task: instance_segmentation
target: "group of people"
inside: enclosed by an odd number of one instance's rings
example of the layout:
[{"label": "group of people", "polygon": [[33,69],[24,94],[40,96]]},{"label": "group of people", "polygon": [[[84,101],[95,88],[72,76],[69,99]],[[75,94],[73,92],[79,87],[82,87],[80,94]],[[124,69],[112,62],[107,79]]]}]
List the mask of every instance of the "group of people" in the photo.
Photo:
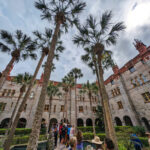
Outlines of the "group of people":
[{"label": "group of people", "polygon": [[[59,125],[57,124],[53,124],[52,131],[53,131],[54,139],[54,144],[56,148],[57,146],[58,138],[59,136],[59,143],[60,141],[61,145],[65,145],[66,149],[71,150],[84,150],[83,147],[84,146],[83,143],[83,138],[82,133],[79,129],[75,135],[75,130],[74,126],[72,126],[69,124],[64,123],[60,123]],[[94,136],[96,137],[91,141],[96,147],[96,149],[95,150],[101,150],[103,149],[102,146],[103,143],[98,136]],[[112,150],[114,149],[114,145],[112,141],[113,140],[111,140],[107,138],[106,137],[104,144],[105,142],[104,146],[108,149],[106,150]],[[91,145],[87,145],[85,149],[88,150],[94,150],[93,147]]]}]

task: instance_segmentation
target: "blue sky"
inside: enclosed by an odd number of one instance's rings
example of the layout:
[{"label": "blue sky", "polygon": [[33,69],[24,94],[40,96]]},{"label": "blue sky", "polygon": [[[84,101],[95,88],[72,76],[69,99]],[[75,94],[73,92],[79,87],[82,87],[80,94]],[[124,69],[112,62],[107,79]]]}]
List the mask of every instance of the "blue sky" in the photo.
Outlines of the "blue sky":
[{"label": "blue sky", "polygon": [[[150,29],[150,0],[86,0],[87,4],[86,10],[79,16],[82,24],[88,15],[92,14],[98,18],[105,10],[112,10],[114,14],[114,21],[124,21],[126,26],[126,31],[120,34],[120,37],[116,46],[111,47],[107,48],[114,52],[113,57],[115,61],[120,67],[130,59],[137,55],[139,53],[135,49],[132,43],[135,37],[141,40],[148,46],[150,45],[150,35],[149,37]],[[43,31],[45,27],[51,27],[52,25],[46,21],[41,21],[40,16],[40,11],[35,8],[34,5],[35,0],[0,0],[0,29],[4,29],[9,31],[13,33],[16,29],[20,29],[24,32],[32,36],[32,31],[36,30]],[[84,54],[82,47],[77,47],[72,43],[72,38],[78,31],[74,28],[70,29],[68,34],[62,36],[63,44],[66,49],[60,58],[60,61],[58,62],[55,61],[56,69],[51,75],[51,79],[56,81],[60,81],[72,68],[77,67],[81,69],[84,75],[84,77],[79,80],[80,83],[85,82],[88,80],[93,81],[95,80],[95,76],[94,76],[89,68],[82,62],[80,58],[82,54]],[[14,66],[13,70],[10,75],[16,75],[19,73],[29,72],[29,73],[33,74],[38,61],[28,60],[24,62],[20,62]],[[0,52],[0,72],[4,69],[10,59],[8,55]],[[111,75],[112,71],[110,68],[109,70],[105,72],[105,78]],[[42,75],[43,69],[41,68],[38,75],[38,79]]]}]

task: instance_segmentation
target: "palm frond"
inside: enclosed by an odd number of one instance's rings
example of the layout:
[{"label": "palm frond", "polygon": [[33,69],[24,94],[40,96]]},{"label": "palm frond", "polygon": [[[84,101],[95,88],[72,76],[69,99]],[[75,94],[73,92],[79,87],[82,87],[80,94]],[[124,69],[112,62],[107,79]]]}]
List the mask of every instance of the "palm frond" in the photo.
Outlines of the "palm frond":
[{"label": "palm frond", "polygon": [[1,30],[0,33],[0,38],[6,42],[8,44],[12,45],[14,49],[16,48],[16,44],[14,39],[13,38],[12,34],[5,30]]},{"label": "palm frond", "polygon": [[0,50],[3,52],[10,52],[11,50],[9,47],[4,44],[0,42]]},{"label": "palm frond", "polygon": [[97,27],[96,22],[96,20],[91,14],[87,19],[86,21],[88,26],[92,29],[94,29],[92,30],[96,29],[96,25]]},{"label": "palm frond", "polygon": [[16,34],[15,37],[16,37],[18,41],[20,41],[23,35],[22,31],[20,30],[16,30]]},{"label": "palm frond", "polygon": [[43,14],[41,15],[41,19],[44,20],[45,19],[49,21],[51,21],[52,17],[51,13],[48,11],[47,11],[43,12]]},{"label": "palm frond", "polygon": [[37,37],[35,38],[37,38],[41,40],[42,40],[42,34],[37,30],[32,33]]},{"label": "palm frond", "polygon": [[107,11],[103,13],[101,19],[100,20],[101,30],[101,34],[104,34],[106,30],[107,31],[109,29],[110,23],[112,16],[112,11]]},{"label": "palm frond", "polygon": [[50,39],[52,37],[52,33],[53,31],[51,29],[47,28],[45,28],[45,36]]},{"label": "palm frond", "polygon": [[35,7],[40,10],[44,11],[48,9],[46,4],[45,1],[46,0],[38,0],[38,2],[35,2]]},{"label": "palm frond", "polygon": [[105,43],[106,41],[106,45],[110,46],[111,45],[115,45],[117,41],[117,37],[113,35],[111,35],[106,39]]}]

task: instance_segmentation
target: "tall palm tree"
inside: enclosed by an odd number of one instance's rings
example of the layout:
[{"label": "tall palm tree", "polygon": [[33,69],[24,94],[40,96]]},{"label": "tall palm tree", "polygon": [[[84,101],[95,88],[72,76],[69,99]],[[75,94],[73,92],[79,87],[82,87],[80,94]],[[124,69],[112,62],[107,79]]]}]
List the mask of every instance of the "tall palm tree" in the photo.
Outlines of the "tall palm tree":
[{"label": "tall palm tree", "polygon": [[[82,26],[80,26],[79,30],[79,34],[75,36],[73,40],[75,44],[80,45],[81,45],[85,48],[86,47],[92,47],[92,52],[95,59],[96,58],[98,62],[100,88],[103,102],[103,106],[105,111],[105,117],[108,129],[108,131],[107,136],[111,138],[114,141],[116,150],[118,149],[117,140],[115,134],[114,125],[113,127],[112,119],[109,106],[108,97],[105,87],[104,82],[103,75],[102,58],[105,52],[106,48],[106,46],[114,45],[117,43],[118,33],[119,32],[125,29],[123,22],[120,22],[115,24],[111,22],[112,17],[112,13],[111,11],[107,11],[103,13],[102,16],[98,22],[97,21],[94,17],[90,15],[86,20],[86,24]],[[94,63],[94,59],[93,58],[93,61]]]},{"label": "tall palm tree", "polygon": [[[23,110],[30,94],[32,88],[36,79],[36,77],[38,73],[43,61],[45,57],[46,56],[47,56],[49,52],[49,48],[47,47],[46,46],[50,44],[52,36],[52,30],[47,28],[45,28],[45,33],[40,33],[39,31],[35,31],[33,32],[36,38],[34,42],[35,45],[36,43],[37,48],[41,50],[41,56],[34,73],[33,77],[27,90],[27,92],[26,92],[21,104],[15,117],[14,121],[12,125],[12,127],[9,133],[9,135],[6,140],[4,145],[5,147],[3,148],[8,149],[9,149],[13,138],[14,133],[18,123],[21,113]],[[63,52],[64,48],[61,41],[57,42],[56,52],[55,56],[58,60],[59,58],[59,53]]]},{"label": "tall palm tree", "polygon": [[5,138],[8,134],[8,131],[12,124],[13,120],[14,117],[19,104],[20,100],[22,97],[26,89],[26,86],[30,83],[32,76],[27,73],[23,73],[25,74],[18,74],[15,78],[14,76],[13,82],[15,82],[21,85],[20,89],[20,93],[17,100],[15,107],[11,115],[10,122],[9,120],[8,127],[6,128],[8,128],[5,133]]},{"label": "tall palm tree", "polygon": [[4,42],[0,42],[0,50],[5,53],[9,53],[7,54],[11,55],[11,59],[2,73],[2,74],[0,78],[0,89],[1,89],[7,77],[9,72],[13,66],[16,61],[16,63],[19,62],[21,60],[25,60],[30,57],[30,58],[35,59],[36,59],[37,56],[36,55],[34,52],[35,48],[36,48],[34,43],[32,41],[30,37],[25,34],[20,30],[16,30],[14,34],[9,33],[9,32],[4,30],[0,30],[0,39]]},{"label": "tall palm tree", "polygon": [[85,88],[89,98],[90,102],[90,107],[92,114],[93,130],[94,135],[95,137],[96,133],[94,123],[94,117],[92,103],[92,98],[93,94],[95,94],[96,93],[98,88],[96,84],[97,83],[94,83],[90,84],[88,80],[87,83],[82,86]]},{"label": "tall palm tree", "polygon": [[76,88],[77,90],[76,86],[77,82],[77,79],[83,77],[83,75],[80,69],[76,68],[73,68],[70,72],[70,74],[74,77],[75,81],[75,131],[77,131],[77,100],[76,96],[77,98],[77,93]]},{"label": "tall palm tree", "polygon": [[60,31],[63,31],[64,28],[67,33],[69,25],[73,26],[74,24],[77,25],[78,25],[78,16],[84,8],[86,4],[78,0],[49,0],[47,4],[45,0],[39,0],[39,1],[35,3],[36,8],[42,11],[42,13],[41,18],[53,22],[54,25],[55,23],[55,27],[53,37],[50,45],[49,46],[50,51],[49,51],[47,60],[44,72],[44,79],[40,96],[38,104],[33,123],[32,130],[31,134],[30,135],[29,142],[27,148],[27,150],[35,150],[37,146],[37,142],[39,137],[40,126],[42,118],[42,115],[45,103],[46,92],[49,78],[50,78],[52,64],[55,53],[55,49],[58,38]]}]

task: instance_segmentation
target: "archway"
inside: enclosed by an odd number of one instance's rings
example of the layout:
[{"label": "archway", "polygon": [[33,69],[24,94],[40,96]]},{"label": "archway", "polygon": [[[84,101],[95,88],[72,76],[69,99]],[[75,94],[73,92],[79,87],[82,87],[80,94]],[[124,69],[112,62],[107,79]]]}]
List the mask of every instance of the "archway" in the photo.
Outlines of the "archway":
[{"label": "archway", "polygon": [[148,131],[150,131],[150,125],[148,121],[144,116],[142,119],[142,120],[144,123],[144,124]]},{"label": "archway", "polygon": [[88,118],[86,121],[86,126],[93,126],[92,119]]},{"label": "archway", "polygon": [[133,124],[129,116],[124,116],[123,118],[126,126],[133,126]]},{"label": "archway", "polygon": [[117,126],[122,126],[122,123],[119,117],[115,117],[115,121]]},{"label": "archway", "polygon": [[2,120],[0,126],[0,128],[7,128],[10,120],[10,118],[5,118],[7,119]]},{"label": "archway", "polygon": [[50,121],[50,126],[48,127],[52,127],[53,124],[57,124],[58,122],[56,118],[52,118]]},{"label": "archway", "polygon": [[77,120],[77,125],[78,127],[83,126],[84,126],[83,119],[79,118]]},{"label": "archway", "polygon": [[100,130],[100,131],[104,131],[105,130],[104,126],[104,122],[98,118],[96,118],[95,121],[95,126],[98,126]]},{"label": "archway", "polygon": [[18,122],[17,128],[25,128],[26,126],[26,122],[27,122],[25,118],[20,118]]},{"label": "archway", "polygon": [[42,120],[41,125],[41,129],[44,128],[46,128],[46,121],[43,117]]}]

